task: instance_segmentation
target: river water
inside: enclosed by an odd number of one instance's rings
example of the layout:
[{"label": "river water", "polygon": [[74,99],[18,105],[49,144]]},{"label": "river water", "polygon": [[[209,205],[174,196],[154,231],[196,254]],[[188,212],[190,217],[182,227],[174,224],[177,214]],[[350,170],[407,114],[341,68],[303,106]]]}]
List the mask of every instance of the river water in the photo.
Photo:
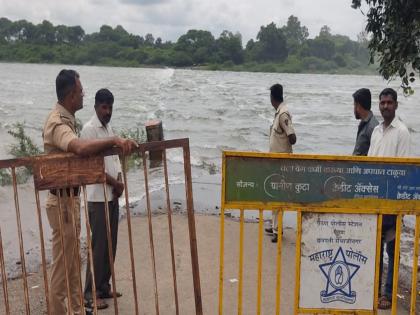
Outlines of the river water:
[{"label": "river water", "polygon": [[[269,86],[278,82],[284,85],[285,99],[292,114],[298,141],[294,148],[294,153],[333,154],[352,154],[358,123],[354,118],[352,93],[362,87],[370,88],[373,96],[373,113],[381,120],[377,102],[379,91],[388,86],[396,88],[399,94],[399,107],[397,113],[410,129],[412,138],[412,155],[420,157],[420,84],[416,82],[414,96],[404,98],[396,80],[389,83],[377,76],[295,74],[218,72],[172,69],[157,69],[48,65],[22,64],[0,64],[0,159],[8,158],[8,146],[14,141],[6,132],[15,122],[25,122],[26,131],[38,145],[42,144],[41,132],[45,119],[55,102],[55,77],[62,68],[73,68],[79,72],[85,93],[84,106],[76,115],[82,122],[86,122],[94,113],[94,96],[97,90],[104,87],[109,88],[115,96],[114,111],[111,123],[116,131],[136,127],[143,128],[145,121],[160,118],[163,122],[165,138],[169,139],[189,137],[190,141],[193,179],[197,182],[209,173],[209,165],[214,165],[216,173],[220,173],[222,150],[266,151],[268,147],[268,133],[274,112],[269,100]],[[176,152],[167,152],[171,170],[170,177],[172,183],[182,183],[182,155]],[[144,189],[135,172],[130,172],[130,198],[140,200],[144,195]],[[14,208],[6,215],[0,215],[1,223],[13,219]],[[163,180],[154,180],[152,175],[152,190],[160,190]],[[195,198],[196,207],[201,201]],[[218,205],[220,199],[212,201]],[[36,229],[30,233],[36,235]]]}]

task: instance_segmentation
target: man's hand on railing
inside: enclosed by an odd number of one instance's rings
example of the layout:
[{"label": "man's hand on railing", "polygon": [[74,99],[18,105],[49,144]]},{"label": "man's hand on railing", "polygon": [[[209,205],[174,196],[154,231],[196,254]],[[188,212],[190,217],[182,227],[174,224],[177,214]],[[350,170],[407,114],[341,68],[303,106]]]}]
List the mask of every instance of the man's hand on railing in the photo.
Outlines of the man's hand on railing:
[{"label": "man's hand on railing", "polygon": [[114,198],[114,199],[118,199],[122,194],[124,190],[124,184],[122,182],[116,181],[115,185],[113,187],[113,191],[112,191]]},{"label": "man's hand on railing", "polygon": [[125,139],[117,137],[115,139],[115,146],[116,146],[122,149],[122,151],[123,155],[127,155],[134,151],[138,146],[137,142],[131,139]]}]

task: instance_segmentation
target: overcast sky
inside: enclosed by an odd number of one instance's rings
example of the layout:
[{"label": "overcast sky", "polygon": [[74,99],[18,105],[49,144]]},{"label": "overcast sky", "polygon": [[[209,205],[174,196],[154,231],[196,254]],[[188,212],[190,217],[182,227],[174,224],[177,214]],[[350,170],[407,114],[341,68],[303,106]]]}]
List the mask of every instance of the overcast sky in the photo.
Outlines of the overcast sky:
[{"label": "overcast sky", "polygon": [[241,33],[245,44],[250,38],[255,38],[261,25],[266,25],[274,21],[279,27],[286,23],[288,16],[293,15],[297,16],[303,25],[307,26],[311,37],[316,36],[323,25],[329,25],[333,34],[340,34],[347,35],[356,40],[358,35],[364,28],[365,16],[358,10],[351,9],[351,0],[73,0],[69,1],[61,0],[0,0],[0,17],[6,17],[12,20],[25,19],[36,24],[46,19],[54,24],[79,25],[88,33],[98,31],[100,26],[104,24],[115,26],[120,24],[129,32],[143,36],[147,33],[152,33],[155,38],[160,37],[164,40],[176,41],[178,37],[190,29],[203,29],[211,31],[216,38],[224,29]]}]

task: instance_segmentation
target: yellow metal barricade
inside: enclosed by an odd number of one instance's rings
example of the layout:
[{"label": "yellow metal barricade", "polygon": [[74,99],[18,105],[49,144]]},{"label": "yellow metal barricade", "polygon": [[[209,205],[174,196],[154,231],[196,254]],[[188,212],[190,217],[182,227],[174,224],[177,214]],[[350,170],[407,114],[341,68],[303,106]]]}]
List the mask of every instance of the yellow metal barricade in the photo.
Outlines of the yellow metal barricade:
[{"label": "yellow metal barricade", "polygon": [[[219,310],[219,315],[224,314],[224,268],[227,263],[225,255],[225,215],[232,211],[239,211],[239,242],[237,304],[237,314],[251,314],[252,310],[243,308],[244,260],[244,219],[248,210],[258,211],[258,246],[256,290],[256,314],[268,313],[261,304],[262,290],[262,260],[264,211],[278,211],[279,223],[278,241],[276,250],[275,305],[275,314],[280,314],[281,297],[282,243],[281,228],[283,224],[283,213],[290,211],[297,211],[295,273],[295,286],[293,308],[293,314],[378,314],[378,309],[380,256],[383,215],[396,215],[394,274],[392,297],[392,315],[397,314],[398,271],[402,220],[403,215],[412,215],[416,217],[415,224],[414,247],[411,288],[410,314],[415,315],[416,303],[418,244],[420,233],[420,159],[408,158],[384,158],[341,156],[302,155],[241,152],[223,152],[223,169],[220,226]],[[331,218],[335,216],[368,218],[375,230],[371,231],[373,248],[373,262],[359,251],[348,248],[345,252],[342,248],[316,253],[311,259],[318,261],[318,255],[328,263],[317,266],[320,273],[324,272],[327,284],[326,292],[321,292],[321,301],[314,304],[325,303],[323,307],[302,307],[301,284],[301,266],[303,247],[302,234],[310,231],[302,231],[302,221],[309,222],[312,216]],[[356,301],[356,294],[351,288],[351,280],[368,259],[373,267],[372,282],[369,288],[371,307],[355,308],[350,305]],[[337,285],[344,275],[349,292],[341,293],[343,286],[338,287],[336,294],[329,294],[329,286]],[[351,242],[361,244],[361,240],[349,238],[337,240],[331,239],[330,243]],[[339,255],[351,257],[362,262],[360,266],[347,261]],[[346,307],[341,308],[342,304],[330,304],[331,301],[346,301]],[[363,223],[348,221],[360,227]],[[329,273],[336,271],[336,279]],[[327,241],[320,238],[316,241]],[[343,273],[345,268],[350,271]],[[328,221],[335,224],[340,222]]]}]

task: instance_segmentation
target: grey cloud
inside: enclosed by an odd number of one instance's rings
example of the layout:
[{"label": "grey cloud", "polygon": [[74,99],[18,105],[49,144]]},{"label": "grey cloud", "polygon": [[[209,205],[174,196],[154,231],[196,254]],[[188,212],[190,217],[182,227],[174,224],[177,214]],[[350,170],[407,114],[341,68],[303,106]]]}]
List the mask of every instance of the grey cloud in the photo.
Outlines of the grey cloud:
[{"label": "grey cloud", "polygon": [[119,0],[120,2],[121,3],[126,4],[130,4],[142,6],[157,5],[170,2],[170,0]]}]

